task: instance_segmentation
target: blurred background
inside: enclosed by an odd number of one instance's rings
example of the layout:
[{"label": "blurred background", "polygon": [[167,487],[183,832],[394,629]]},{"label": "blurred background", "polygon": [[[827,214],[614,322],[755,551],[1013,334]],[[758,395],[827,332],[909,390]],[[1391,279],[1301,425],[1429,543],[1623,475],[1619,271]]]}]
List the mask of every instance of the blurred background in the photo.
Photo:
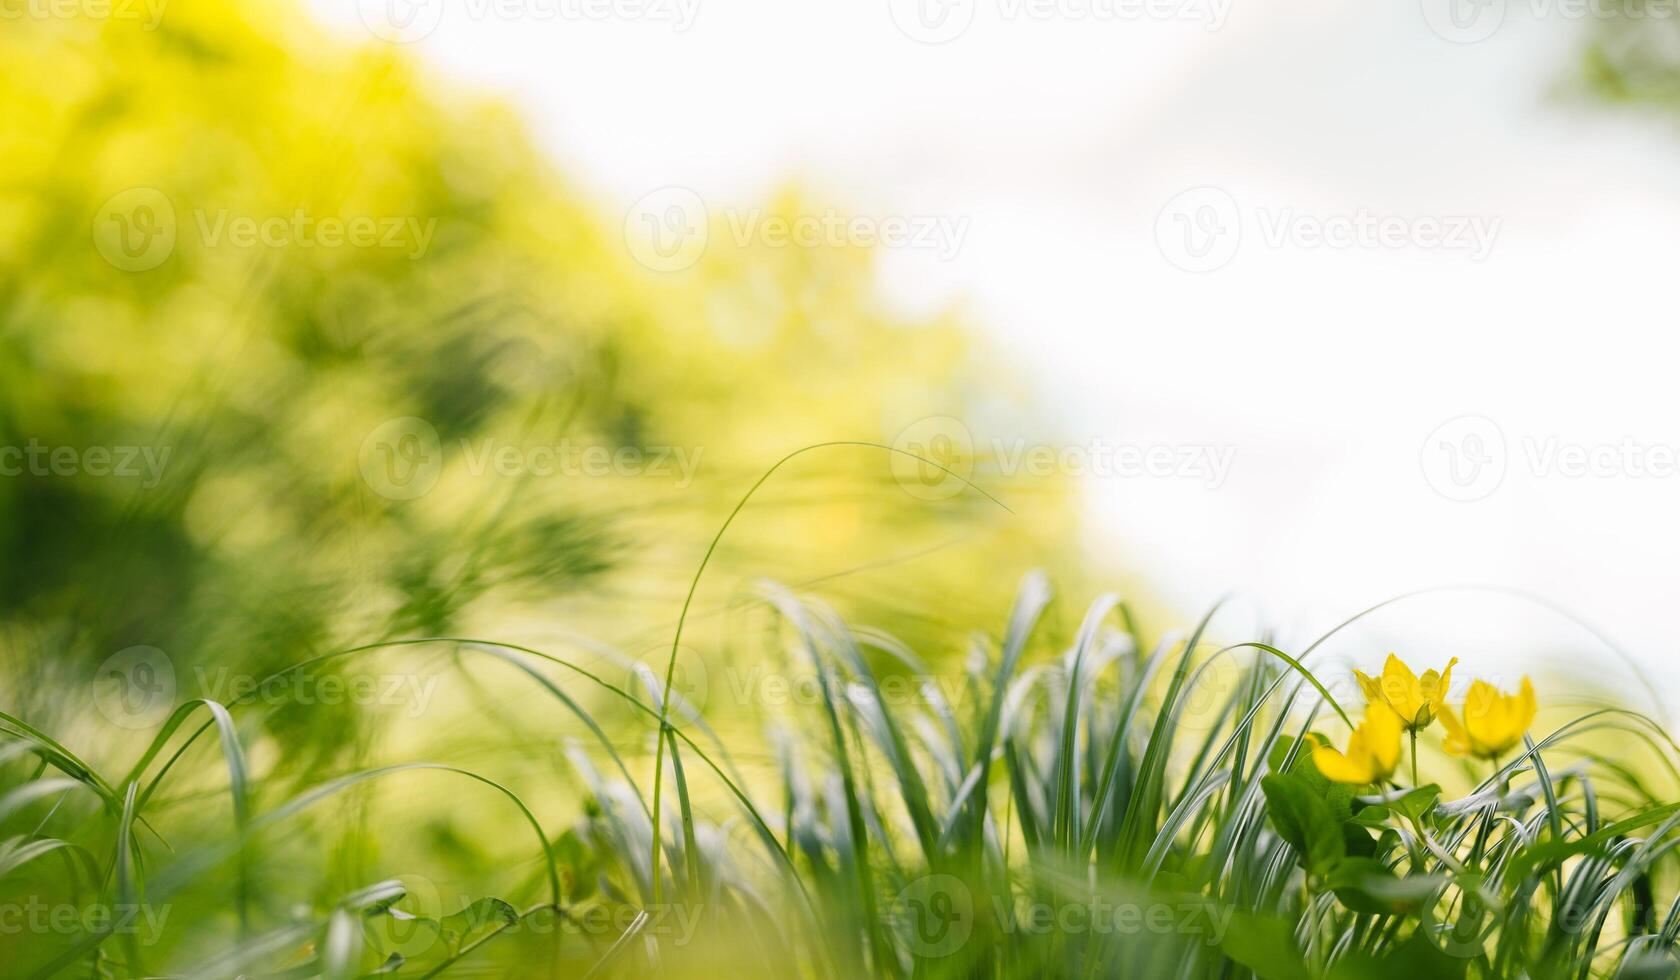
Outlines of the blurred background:
[{"label": "blurred background", "polygon": [[[743,217],[791,183],[809,195],[806,210],[949,227],[942,239],[875,250],[880,297],[908,317],[956,310],[1041,398],[1047,429],[966,421],[982,455],[997,442],[1036,441],[1091,463],[1078,478],[1086,551],[1137,572],[1179,609],[1198,608],[1232,588],[1307,631],[1382,599],[1426,587],[1477,581],[1524,588],[1568,604],[1659,665],[1670,643],[1665,570],[1680,562],[1674,386],[1660,331],[1679,210],[1672,60],[1680,41],[1673,4],[1550,0],[1409,0],[1398,2],[878,0],[856,4],[705,3],[415,3],[314,4],[313,14],[350,42],[377,36],[406,48],[453,86],[497,94],[517,109],[548,153],[612,215],[670,207],[672,187],[686,193],[683,221]],[[1119,447],[1163,447],[1192,458],[1149,474],[1101,459]],[[713,234],[709,250],[733,247],[729,234]]]},{"label": "blurred background", "polygon": [[[0,0],[0,548],[0,706],[117,770],[186,698],[235,699],[284,666],[360,643],[463,636],[563,650],[634,689],[639,661],[662,667],[690,579],[719,526],[767,468],[805,447],[755,493],[702,580],[681,651],[685,696],[718,724],[752,732],[811,703],[764,696],[753,667],[777,657],[752,598],[761,579],[795,588],[900,637],[935,666],[961,664],[977,631],[997,632],[1024,573],[1049,569],[1065,635],[1098,588],[1127,594],[1155,636],[1233,592],[1230,638],[1270,635],[1297,649],[1363,608],[1422,589],[1481,584],[1404,600],[1343,633],[1325,654],[1368,665],[1396,645],[1425,665],[1465,657],[1484,677],[1549,672],[1663,715],[1673,695],[1667,573],[1680,561],[1680,415],[1665,329],[1680,200],[1680,17],[1664,1],[1432,0],[1386,4],[1225,0],[903,0],[816,4],[699,0]],[[555,812],[576,813],[583,774],[553,777],[578,729],[502,664],[466,669],[470,647],[440,644],[380,653],[351,672],[377,694],[260,696],[258,760],[270,804],[326,775],[423,756],[492,771]],[[320,901],[401,866],[473,895],[528,889],[535,866],[498,855],[506,812],[444,808],[428,793],[365,794],[329,828],[275,843],[274,901]],[[183,827],[226,823],[214,770],[173,799]],[[612,736],[645,769],[652,733],[621,709]],[[568,684],[597,713],[615,704]]]}]

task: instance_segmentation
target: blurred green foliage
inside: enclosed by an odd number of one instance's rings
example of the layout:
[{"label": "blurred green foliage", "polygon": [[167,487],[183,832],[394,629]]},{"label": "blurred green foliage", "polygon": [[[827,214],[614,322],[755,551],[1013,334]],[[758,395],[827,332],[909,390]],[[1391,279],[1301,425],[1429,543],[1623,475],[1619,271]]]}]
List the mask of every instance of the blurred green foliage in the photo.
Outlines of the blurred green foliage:
[{"label": "blurred green foliage", "polygon": [[[519,622],[591,626],[568,597],[596,598],[609,641],[665,631],[707,535],[760,470],[799,446],[835,438],[887,442],[921,416],[1017,411],[990,366],[953,322],[904,323],[878,301],[868,250],[715,245],[695,269],[658,275],[631,260],[613,217],[571,193],[504,107],[477,101],[424,74],[394,46],[331,41],[287,5],[175,0],[151,31],[141,20],[23,17],[0,32],[0,157],[0,446],[140,448],[162,463],[159,478],[27,473],[0,480],[0,614],[13,667],[40,686],[63,683],[120,648],[147,643],[186,663],[239,661],[261,671],[357,641]],[[836,585],[850,611],[891,616],[917,595],[956,594],[995,602],[1000,586],[972,565],[1042,552],[1068,531],[1065,489],[1041,484],[1012,517],[972,493],[930,503],[899,491],[887,454],[859,448],[811,455],[770,489],[725,556],[724,587],[760,573],[798,582],[882,562],[864,586]],[[473,470],[498,446],[685,452],[694,473],[538,476]],[[414,499],[388,499],[363,476],[389,419],[424,419],[444,456],[436,488]],[[401,245],[321,245],[310,228],[369,219]],[[240,246],[229,228],[239,220],[284,222],[286,244]],[[894,561],[976,533],[984,540],[894,567]]]},{"label": "blurred green foliage", "polygon": [[[465,634],[551,646],[591,637],[604,672],[627,686],[630,675],[601,649],[652,662],[668,648],[683,594],[711,536],[745,490],[779,457],[828,439],[889,443],[928,415],[1031,425],[1019,392],[952,315],[912,323],[882,302],[869,249],[713,243],[695,267],[662,273],[636,263],[614,210],[578,196],[532,143],[512,111],[425,73],[401,48],[328,36],[288,3],[170,0],[156,23],[38,5],[0,26],[0,709],[48,732],[112,779],[134,764],[163,716],[114,717],[107,697],[162,690],[168,706],[201,696],[233,701],[245,683],[330,651],[393,638]],[[1010,508],[873,448],[848,446],[801,455],[760,492],[716,557],[684,637],[712,663],[759,655],[740,627],[757,577],[815,586],[850,615],[897,631],[935,658],[963,653],[972,622],[1004,601],[1017,569],[1071,548],[1073,509],[1065,480],[986,481]],[[267,697],[238,713],[252,772],[250,813],[267,812],[339,773],[424,758],[477,767],[520,789],[554,826],[577,817],[586,794],[557,747],[587,733],[575,720],[507,693],[508,669],[436,645],[356,663],[362,679],[396,677],[416,701]],[[419,873],[450,894],[531,894],[529,848],[516,812],[494,796],[424,772],[357,786],[248,851],[259,922],[276,922],[399,873]],[[228,775],[209,736],[161,769],[171,774],[135,844],[149,863],[188,843],[229,839]],[[227,875],[208,875],[174,895],[166,958],[192,963],[238,932]],[[650,730],[587,684],[574,696],[630,726],[611,735],[642,770]],[[73,886],[43,861],[6,893],[71,901]],[[69,800],[52,819],[104,835],[90,800]],[[30,755],[0,755],[1,788],[39,774]],[[810,206],[790,191],[766,209],[795,216]],[[965,472],[971,461],[932,446]]]},{"label": "blurred green foliage", "polygon": [[1603,4],[1603,14],[1592,19],[1582,62],[1582,75],[1591,94],[1608,102],[1647,106],[1670,111],[1680,107],[1680,10],[1669,0],[1628,0],[1622,4]]}]

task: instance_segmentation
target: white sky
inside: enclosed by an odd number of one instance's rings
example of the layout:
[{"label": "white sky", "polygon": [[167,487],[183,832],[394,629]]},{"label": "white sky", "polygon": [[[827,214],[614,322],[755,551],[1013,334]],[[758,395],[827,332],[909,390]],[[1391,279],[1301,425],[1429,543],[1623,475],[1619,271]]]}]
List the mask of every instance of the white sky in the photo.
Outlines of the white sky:
[{"label": "white sky", "polygon": [[[1177,478],[1092,479],[1093,519],[1131,565],[1147,567],[1169,599],[1194,610],[1230,587],[1248,591],[1286,623],[1318,625],[1411,588],[1482,581],[1539,591],[1598,623],[1662,675],[1671,653],[1673,570],[1680,565],[1680,470],[1664,476],[1538,474],[1528,456],[1547,444],[1680,446],[1680,394],[1669,331],[1680,222],[1680,126],[1558,95],[1572,77],[1582,23],[1544,0],[1509,0],[1502,28],[1481,43],[1452,44],[1432,31],[1416,0],[1161,0],[1191,20],[1077,17],[1093,0],[1059,0],[1061,13],[1032,17],[1018,0],[948,0],[968,30],[942,45],[918,44],[894,25],[911,0],[685,0],[693,24],[675,31],[664,0],[638,18],[634,0],[420,0],[420,15],[442,18],[412,49],[450,75],[519,103],[561,164],[618,210],[666,184],[694,188],[711,208],[750,207],[791,180],[856,215],[948,216],[969,222],[956,257],[888,250],[884,282],[912,310],[959,300],[1045,391],[1071,441],[1234,448],[1230,477],[1217,489]],[[1485,259],[1451,248],[1270,246],[1265,228],[1284,214],[1315,220],[1364,212],[1383,218],[1498,221]],[[1433,490],[1419,456],[1436,426],[1465,414],[1492,418],[1506,442],[1504,480],[1483,499],[1458,503]],[[1226,191],[1243,226],[1234,258],[1214,272],[1186,272],[1169,263],[1156,239],[1157,217],[1178,192],[1207,184]],[[1485,597],[1427,636],[1458,656],[1524,643],[1514,631],[1552,622]],[[313,0],[323,20],[362,33],[354,0]],[[1449,463],[1443,440],[1468,449],[1462,427],[1430,439],[1437,481]],[[1213,2],[1229,5],[1219,30],[1203,26]]]}]

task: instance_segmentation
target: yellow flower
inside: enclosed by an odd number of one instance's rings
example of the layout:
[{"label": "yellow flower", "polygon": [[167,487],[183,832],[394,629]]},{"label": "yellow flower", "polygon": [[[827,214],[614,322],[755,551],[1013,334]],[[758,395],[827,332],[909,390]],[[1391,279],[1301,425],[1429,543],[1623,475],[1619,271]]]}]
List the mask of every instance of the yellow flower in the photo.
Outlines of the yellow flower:
[{"label": "yellow flower", "polygon": [[1439,711],[1444,708],[1452,670],[1458,659],[1453,657],[1441,673],[1431,669],[1419,677],[1391,652],[1387,658],[1380,678],[1373,678],[1355,669],[1360,686],[1369,704],[1384,703],[1399,715],[1404,726],[1413,733],[1428,726]]},{"label": "yellow flower", "polygon": [[1314,748],[1313,761],[1320,772],[1329,779],[1342,783],[1365,784],[1385,781],[1393,772],[1401,756],[1401,735],[1404,728],[1403,720],[1384,702],[1376,701],[1368,705],[1365,717],[1349,737],[1346,755],[1326,745],[1319,745]]},{"label": "yellow flower", "polygon": [[1519,743],[1531,724],[1536,712],[1536,700],[1531,681],[1525,676],[1516,695],[1506,695],[1485,681],[1477,680],[1470,687],[1463,709],[1462,721],[1448,708],[1443,708],[1441,718],[1448,733],[1444,747],[1453,754],[1495,759]]}]

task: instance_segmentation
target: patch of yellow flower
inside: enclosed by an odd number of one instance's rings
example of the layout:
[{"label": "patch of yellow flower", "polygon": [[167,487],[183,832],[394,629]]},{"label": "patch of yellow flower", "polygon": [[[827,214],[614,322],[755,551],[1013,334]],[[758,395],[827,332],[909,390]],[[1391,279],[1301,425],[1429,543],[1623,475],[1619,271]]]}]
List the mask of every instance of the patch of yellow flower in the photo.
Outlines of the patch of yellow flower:
[{"label": "patch of yellow flower", "polygon": [[1431,668],[1420,677],[1391,652],[1387,658],[1380,678],[1373,678],[1356,669],[1355,674],[1367,701],[1371,703],[1384,702],[1398,714],[1409,731],[1415,732],[1426,728],[1445,705],[1445,700],[1450,684],[1452,668],[1458,661],[1454,657],[1439,674]]},{"label": "patch of yellow flower", "polygon": [[1354,671],[1367,701],[1365,717],[1348,738],[1346,753],[1322,744],[1314,748],[1313,761],[1322,774],[1335,782],[1357,784],[1381,783],[1389,779],[1400,762],[1402,733],[1412,737],[1415,769],[1415,737],[1439,716],[1447,733],[1444,746],[1449,753],[1494,760],[1520,742],[1535,717],[1536,701],[1531,681],[1524,676],[1517,694],[1505,694],[1483,680],[1474,681],[1459,714],[1446,704],[1454,658],[1438,673],[1432,669],[1419,676],[1393,654],[1388,655],[1380,679]]},{"label": "patch of yellow flower", "polygon": [[1504,694],[1488,683],[1478,680],[1472,684],[1465,701],[1462,720],[1449,709],[1443,711],[1441,717],[1447,732],[1445,747],[1451,754],[1496,759],[1521,741],[1536,714],[1536,699],[1531,682],[1524,676],[1517,695]]},{"label": "patch of yellow flower", "polygon": [[1345,754],[1323,744],[1314,747],[1313,762],[1325,777],[1337,782],[1363,784],[1386,781],[1397,766],[1401,752],[1400,736],[1404,726],[1401,717],[1384,702],[1374,701],[1368,706],[1365,718],[1350,736]]}]

